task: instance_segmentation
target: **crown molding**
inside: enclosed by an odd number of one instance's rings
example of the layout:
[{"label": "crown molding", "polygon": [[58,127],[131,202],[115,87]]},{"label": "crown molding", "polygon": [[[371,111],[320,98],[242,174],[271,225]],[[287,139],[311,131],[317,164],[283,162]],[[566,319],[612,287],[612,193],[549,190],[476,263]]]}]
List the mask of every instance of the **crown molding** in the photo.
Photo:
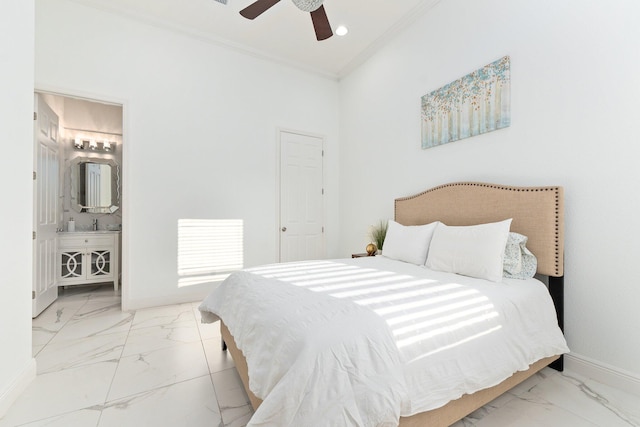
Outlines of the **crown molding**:
[{"label": "crown molding", "polygon": [[232,50],[252,57],[292,68],[332,80],[338,81],[338,74],[320,70],[302,63],[288,59],[275,55],[270,55],[244,44],[239,43],[201,31],[194,30],[190,28],[144,14],[134,12],[118,6],[105,4],[98,0],[67,0],[73,3],[103,12],[148,25],[157,28],[192,38],[207,43]]}]

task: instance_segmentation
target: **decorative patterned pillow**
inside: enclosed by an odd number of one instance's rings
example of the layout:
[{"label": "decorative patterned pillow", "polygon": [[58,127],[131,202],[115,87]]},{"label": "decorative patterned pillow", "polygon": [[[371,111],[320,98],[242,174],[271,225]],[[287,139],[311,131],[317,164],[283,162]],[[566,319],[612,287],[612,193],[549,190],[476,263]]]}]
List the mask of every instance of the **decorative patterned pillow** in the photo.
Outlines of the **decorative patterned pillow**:
[{"label": "decorative patterned pillow", "polygon": [[503,268],[503,276],[507,278],[524,279],[533,277],[537,270],[537,258],[533,254],[526,246],[528,237],[518,233],[510,232],[508,237],[504,255]]}]

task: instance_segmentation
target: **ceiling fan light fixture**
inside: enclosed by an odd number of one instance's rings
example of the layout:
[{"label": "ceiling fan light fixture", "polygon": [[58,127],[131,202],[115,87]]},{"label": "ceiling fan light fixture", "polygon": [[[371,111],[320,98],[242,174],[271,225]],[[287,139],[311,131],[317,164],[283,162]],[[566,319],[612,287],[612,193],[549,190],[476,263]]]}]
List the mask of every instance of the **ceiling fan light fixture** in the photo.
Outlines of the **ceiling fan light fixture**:
[{"label": "ceiling fan light fixture", "polygon": [[[323,4],[323,0],[292,0],[295,6],[299,8],[301,11],[310,13],[317,41],[326,40],[334,35]],[[281,0],[256,0],[248,6],[243,9],[238,13],[244,17],[253,20],[276,4]]]},{"label": "ceiling fan light fixture", "polygon": [[292,0],[295,5],[301,10],[305,12],[311,12],[317,10],[321,5],[322,7],[323,0]]}]

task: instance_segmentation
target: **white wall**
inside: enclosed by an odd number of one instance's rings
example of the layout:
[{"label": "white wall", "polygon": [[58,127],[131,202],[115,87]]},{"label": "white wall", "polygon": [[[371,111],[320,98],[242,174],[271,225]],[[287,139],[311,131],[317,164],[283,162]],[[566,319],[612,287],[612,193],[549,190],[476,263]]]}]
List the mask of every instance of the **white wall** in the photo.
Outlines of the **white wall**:
[{"label": "white wall", "polygon": [[0,128],[2,132],[0,140],[6,151],[0,158],[0,182],[5,201],[15,208],[10,210],[6,204],[1,214],[1,222],[4,226],[0,248],[0,332],[1,341],[0,360],[0,418],[5,413],[11,403],[35,376],[35,363],[31,353],[31,305],[32,245],[31,238],[33,204],[32,200],[33,140],[33,59],[34,3],[28,0],[3,0],[0,4],[0,63],[0,93]]},{"label": "white wall", "polygon": [[229,49],[166,30],[86,7],[67,0],[37,0],[36,5],[36,35],[35,86],[39,88],[113,101],[120,100],[124,105],[124,156],[123,257],[125,261],[123,299],[125,309],[197,299],[208,293],[210,286],[177,287],[177,221],[181,218],[241,218],[245,225],[245,266],[277,261],[276,168],[276,130],[280,127],[326,135],[326,156],[325,160],[328,256],[337,252],[338,154],[338,86],[337,82],[251,57]]},{"label": "white wall", "polygon": [[[403,32],[382,50],[341,82],[341,198],[342,255],[365,249],[367,226],[393,216],[393,200],[445,182],[469,180],[518,185],[561,185],[565,187],[566,209],[566,336],[575,357],[590,360],[640,381],[640,341],[638,337],[640,291],[637,266],[640,250],[634,242],[640,230],[637,213],[640,209],[637,124],[640,113],[640,25],[640,3],[634,0],[545,0],[532,2],[528,0],[445,0]],[[423,151],[420,147],[420,97],[505,55],[511,55],[512,124],[509,128]]]}]

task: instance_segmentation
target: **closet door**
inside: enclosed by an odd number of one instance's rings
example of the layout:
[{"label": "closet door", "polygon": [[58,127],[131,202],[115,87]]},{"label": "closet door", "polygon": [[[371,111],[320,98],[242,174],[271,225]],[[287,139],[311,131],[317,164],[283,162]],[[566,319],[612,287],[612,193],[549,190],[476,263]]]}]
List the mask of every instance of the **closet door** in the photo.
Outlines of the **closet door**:
[{"label": "closet door", "polygon": [[280,131],[280,262],[319,259],[324,258],[324,234],[323,141],[321,137],[294,132]]},{"label": "closet door", "polygon": [[59,121],[58,117],[49,106],[45,103],[40,94],[35,94],[34,147],[34,218],[33,271],[32,314],[34,318],[57,299],[58,293],[56,281],[56,255],[57,247],[56,243],[59,211],[58,189],[59,181],[58,133],[59,129]]}]

